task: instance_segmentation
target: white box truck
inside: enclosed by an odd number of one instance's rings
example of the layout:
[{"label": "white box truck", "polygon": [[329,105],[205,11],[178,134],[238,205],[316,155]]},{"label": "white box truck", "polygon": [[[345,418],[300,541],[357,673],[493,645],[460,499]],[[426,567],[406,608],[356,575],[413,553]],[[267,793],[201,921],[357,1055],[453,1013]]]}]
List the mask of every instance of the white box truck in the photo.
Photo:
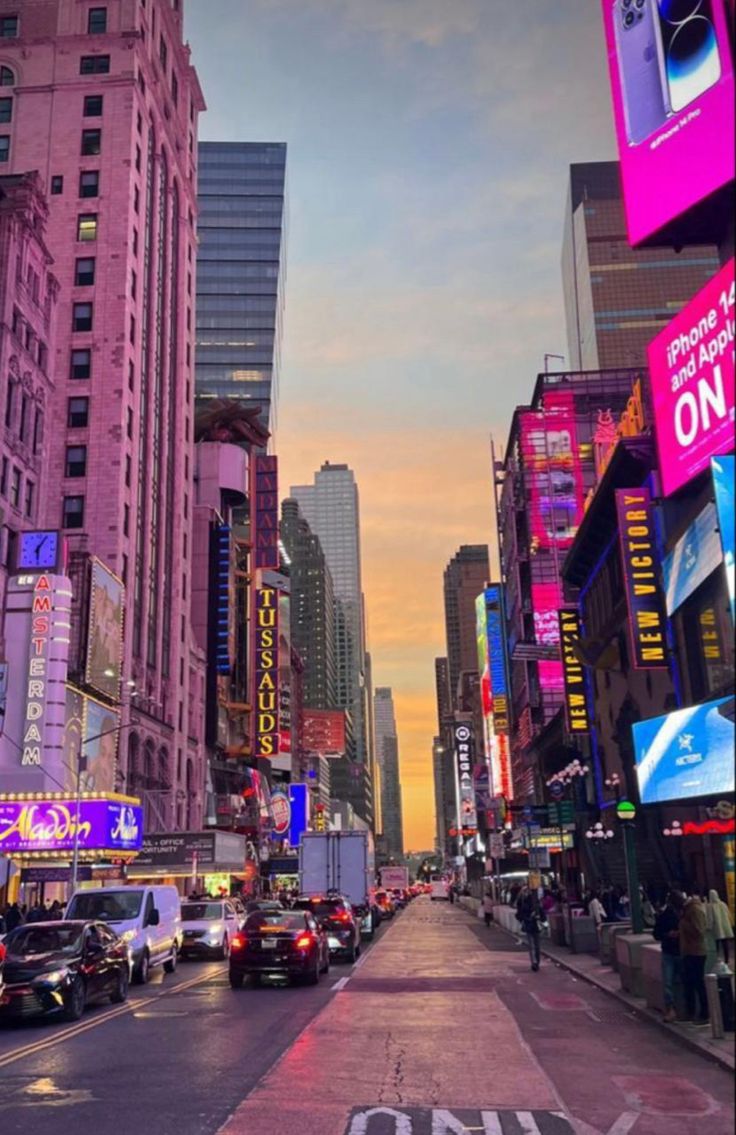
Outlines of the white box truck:
[{"label": "white box truck", "polygon": [[409,871],[407,867],[403,866],[388,865],[379,868],[380,879],[382,887],[387,890],[401,890],[406,891],[409,886]]},{"label": "white box truck", "polygon": [[299,848],[299,869],[300,891],[302,895],[326,895],[330,892],[338,893],[348,899],[359,917],[362,937],[371,937],[374,931],[374,920],[372,908],[372,894],[375,887],[375,853],[372,833],[364,831],[303,832]]}]

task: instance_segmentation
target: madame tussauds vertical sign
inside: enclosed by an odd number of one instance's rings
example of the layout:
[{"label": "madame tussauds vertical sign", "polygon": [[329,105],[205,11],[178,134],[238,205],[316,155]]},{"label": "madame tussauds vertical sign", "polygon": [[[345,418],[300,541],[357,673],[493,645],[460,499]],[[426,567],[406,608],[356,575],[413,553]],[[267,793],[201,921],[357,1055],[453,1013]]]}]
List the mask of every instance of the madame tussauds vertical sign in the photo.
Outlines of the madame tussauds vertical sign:
[{"label": "madame tussauds vertical sign", "polygon": [[255,755],[271,759],[279,753],[279,710],[278,687],[279,683],[278,656],[278,603],[279,593],[276,588],[269,586],[259,586],[255,593]]}]

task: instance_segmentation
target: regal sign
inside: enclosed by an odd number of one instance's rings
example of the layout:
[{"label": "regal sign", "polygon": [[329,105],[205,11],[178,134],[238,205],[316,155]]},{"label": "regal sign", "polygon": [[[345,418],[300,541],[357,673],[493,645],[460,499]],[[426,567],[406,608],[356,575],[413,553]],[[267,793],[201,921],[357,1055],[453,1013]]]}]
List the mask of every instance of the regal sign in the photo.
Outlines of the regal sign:
[{"label": "regal sign", "polygon": [[139,851],[142,842],[143,824],[142,809],[134,798],[111,798],[81,799],[78,804],[75,799],[60,795],[46,799],[28,801],[0,797],[0,853],[11,855],[39,852],[51,854],[72,852],[76,841],[81,852],[91,851],[124,854]]},{"label": "regal sign", "polygon": [[279,709],[278,692],[279,678],[278,655],[278,607],[279,591],[273,586],[262,585],[256,588],[255,595],[255,755],[271,759],[279,753]]},{"label": "regal sign", "polygon": [[475,792],[473,778],[473,744],[471,727],[465,723],[457,722],[454,726],[453,731],[458,789],[458,807],[463,829],[477,829],[477,816],[475,802]]},{"label": "regal sign", "polygon": [[580,617],[577,608],[565,609],[558,611],[563,669],[566,721],[570,734],[581,735],[589,734],[591,729],[584,668],[575,652],[575,644],[580,641],[581,633]]},{"label": "regal sign", "polygon": [[666,669],[668,664],[665,628],[665,604],[660,580],[650,493],[646,487],[635,489],[620,489],[615,491],[624,584],[628,609],[632,662],[635,669]]}]

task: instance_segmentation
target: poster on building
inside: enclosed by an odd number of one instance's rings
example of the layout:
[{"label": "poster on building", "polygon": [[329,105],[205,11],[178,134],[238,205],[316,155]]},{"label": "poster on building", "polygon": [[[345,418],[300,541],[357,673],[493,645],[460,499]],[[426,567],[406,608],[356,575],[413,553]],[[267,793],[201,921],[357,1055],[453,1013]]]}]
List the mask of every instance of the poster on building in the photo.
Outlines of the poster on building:
[{"label": "poster on building", "polygon": [[575,649],[581,638],[581,627],[580,616],[577,608],[562,608],[558,613],[564,684],[565,713],[568,732],[573,735],[585,735],[590,733],[591,726],[585,669],[577,656]]},{"label": "poster on building", "polygon": [[623,576],[628,612],[629,631],[633,666],[637,669],[667,669],[667,651],[664,595],[661,583],[650,492],[646,487],[634,489],[617,489],[615,493]]},{"label": "poster on building", "polygon": [[303,716],[304,747],[306,755],[311,758],[323,757],[333,759],[345,756],[346,750],[346,723],[344,710],[326,710],[305,708]]},{"label": "poster on building", "polygon": [[89,611],[85,673],[85,681],[92,688],[112,699],[118,699],[120,691],[123,646],[124,584],[98,559],[92,559],[90,571]]},{"label": "poster on building", "polygon": [[714,489],[720,539],[722,548],[727,591],[731,612],[732,621],[736,620],[735,601],[736,579],[735,574],[736,530],[736,520],[734,506],[734,478],[735,460],[733,455],[711,459],[711,467]]},{"label": "poster on building", "polygon": [[255,741],[254,756],[271,759],[278,755],[279,741],[278,687],[279,683],[278,648],[278,591],[274,586],[264,583],[261,577],[256,587],[254,599],[254,701]]},{"label": "poster on building", "polygon": [[734,425],[734,344],[735,308],[734,259],[731,259],[648,346],[648,358],[663,494],[667,496],[675,492],[708,467],[711,458],[729,452],[733,447]]},{"label": "poster on building", "polygon": [[84,723],[80,777],[81,790],[87,792],[108,793],[116,791],[116,778],[117,756],[120,716],[119,712],[90,698],[84,698]]},{"label": "poster on building", "polygon": [[278,457],[271,455],[260,454],[255,456],[251,464],[252,484],[251,488],[252,514],[252,537],[254,544],[254,561],[256,569],[270,569],[275,571],[279,570],[279,545]]},{"label": "poster on building", "polygon": [[76,786],[77,762],[81,748],[84,726],[85,697],[79,690],[67,684],[65,695],[65,725],[63,739],[62,761],[63,765],[63,782],[61,786],[64,791],[75,792]]}]

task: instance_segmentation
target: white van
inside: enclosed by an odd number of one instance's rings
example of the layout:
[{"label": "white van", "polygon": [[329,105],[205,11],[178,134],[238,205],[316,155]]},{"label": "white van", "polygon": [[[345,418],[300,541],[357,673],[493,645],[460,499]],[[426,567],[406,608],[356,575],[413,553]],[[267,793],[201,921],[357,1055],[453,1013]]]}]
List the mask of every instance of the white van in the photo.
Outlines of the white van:
[{"label": "white van", "polygon": [[447,880],[444,876],[434,875],[430,877],[430,897],[431,901],[440,900],[449,900],[449,885]]},{"label": "white van", "polygon": [[152,967],[162,965],[166,973],[174,973],[182,941],[180,897],[175,887],[170,885],[132,886],[94,888],[79,890],[72,897],[64,914],[67,919],[98,919],[105,922],[127,942],[131,958],[131,978],[142,985],[147,981]]}]

